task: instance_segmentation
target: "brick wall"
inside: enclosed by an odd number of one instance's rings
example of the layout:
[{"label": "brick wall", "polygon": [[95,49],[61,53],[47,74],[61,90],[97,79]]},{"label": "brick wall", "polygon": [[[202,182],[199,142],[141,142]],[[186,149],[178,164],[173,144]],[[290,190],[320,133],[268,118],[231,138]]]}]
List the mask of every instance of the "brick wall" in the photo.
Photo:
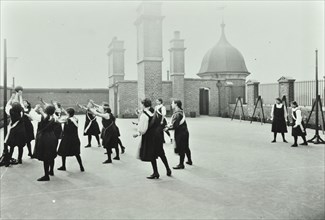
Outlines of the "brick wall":
[{"label": "brick wall", "polygon": [[218,89],[216,85],[217,81],[218,80],[210,79],[195,79],[185,78],[185,92],[184,97],[185,101],[184,106],[185,113],[188,115],[191,112],[196,112],[196,115],[199,115],[199,89],[202,88],[208,88],[210,89],[209,98],[209,115],[216,116],[218,112],[218,103],[219,105],[218,96]]},{"label": "brick wall", "polygon": [[76,103],[87,104],[88,100],[91,99],[95,101],[96,103],[100,104],[102,101],[109,102],[109,89],[73,89],[69,88],[55,89],[45,89],[29,88],[25,88],[23,92],[23,98],[29,101],[33,106],[40,103],[38,98],[43,98],[44,101],[49,102],[53,100],[60,102],[63,107],[74,107],[77,112],[80,110],[76,107]]},{"label": "brick wall", "polygon": [[138,117],[135,113],[135,109],[138,108],[138,92],[137,94],[138,85],[137,81],[120,81],[122,82],[118,82],[118,95],[117,99],[118,107],[118,117],[122,118],[129,117]]}]

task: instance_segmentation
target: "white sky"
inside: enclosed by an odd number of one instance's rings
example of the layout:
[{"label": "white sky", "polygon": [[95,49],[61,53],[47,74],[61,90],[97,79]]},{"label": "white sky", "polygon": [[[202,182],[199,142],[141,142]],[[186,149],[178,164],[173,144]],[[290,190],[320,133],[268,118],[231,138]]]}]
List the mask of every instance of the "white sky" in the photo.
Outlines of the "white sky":
[{"label": "white sky", "polygon": [[[16,83],[25,87],[78,88],[105,88],[108,84],[107,66],[108,68],[107,48],[114,35],[125,42],[125,65],[126,79],[137,79],[136,52],[136,28],[134,24],[136,17],[136,9],[140,2],[132,1],[1,1],[1,72],[3,72],[3,39],[7,38],[8,57],[18,57],[18,59],[8,59],[9,85],[13,76],[16,78]],[[222,17],[221,12],[218,7],[225,6],[224,15],[226,26],[226,34],[228,41],[242,53],[245,59],[248,70],[252,73],[247,79],[255,79],[265,83],[273,83],[282,76],[291,76],[299,80],[314,80],[315,64],[315,48],[319,49],[319,72],[321,79],[324,75],[324,1],[235,1],[231,2],[211,1],[171,1],[163,3],[162,10],[165,17],[163,24],[163,79],[166,79],[166,72],[169,68],[169,42],[175,30],[179,30],[187,48],[185,58],[185,65],[186,77],[197,78],[203,56],[209,49],[217,43],[221,32],[220,25]]]}]

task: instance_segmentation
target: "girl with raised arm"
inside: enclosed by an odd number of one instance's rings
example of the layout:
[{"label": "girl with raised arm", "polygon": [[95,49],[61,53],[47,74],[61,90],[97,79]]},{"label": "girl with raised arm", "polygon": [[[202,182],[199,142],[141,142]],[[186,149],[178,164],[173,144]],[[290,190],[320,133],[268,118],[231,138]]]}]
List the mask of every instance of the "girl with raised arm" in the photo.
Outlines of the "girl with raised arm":
[{"label": "girl with raised arm", "polygon": [[63,110],[68,116],[67,118],[61,118],[58,122],[64,123],[64,127],[62,137],[62,139],[59,145],[58,151],[58,155],[62,157],[62,166],[57,170],[65,171],[66,169],[66,157],[68,157],[75,156],[79,164],[81,172],[85,171],[84,170],[80,154],[80,140],[78,134],[78,119],[74,116],[75,112],[76,111],[72,108],[67,108],[69,109]]},{"label": "girl with raised arm", "polygon": [[179,100],[174,100],[172,103],[172,107],[174,110],[174,112],[171,120],[171,124],[166,127],[165,130],[175,130],[174,134],[175,136],[175,153],[179,154],[180,158],[180,160],[179,164],[175,167],[172,168],[174,169],[183,169],[185,168],[184,163],[185,155],[186,155],[188,159],[187,164],[192,165],[191,152],[189,146],[189,134],[186,121],[185,119],[185,115],[182,108],[182,102]]},{"label": "girl with raised arm", "polygon": [[22,93],[20,90],[12,95],[10,99],[6,105],[5,110],[6,114],[9,115],[11,120],[9,126],[8,132],[5,138],[4,143],[5,145],[10,147],[10,150],[7,156],[6,155],[5,165],[7,168],[10,164],[10,163],[14,150],[14,149],[17,145],[18,149],[18,160],[11,163],[12,164],[22,163],[23,149],[26,143],[26,134],[24,121],[23,116],[23,109],[21,104],[22,102]]},{"label": "girl with raised arm", "polygon": [[53,176],[54,174],[54,160],[57,155],[57,150],[58,140],[55,135],[54,131],[56,124],[55,117],[53,116],[55,112],[55,107],[52,105],[47,105],[44,111],[38,104],[34,110],[29,113],[30,117],[34,120],[39,122],[38,127],[35,144],[34,153],[34,157],[43,162],[44,172],[44,176],[38,179],[38,181],[50,181],[50,175]]},{"label": "girl with raised arm", "polygon": [[106,149],[107,155],[107,160],[103,162],[103,164],[112,163],[111,155],[112,151],[112,148],[117,148],[118,140],[118,134],[117,129],[115,125],[115,119],[108,104],[103,104],[102,108],[102,112],[98,112],[100,111],[94,109],[90,109],[91,112],[96,116],[98,116],[102,118],[102,124],[103,126],[101,134],[102,142],[103,147]]},{"label": "girl with raised arm", "polygon": [[92,136],[95,136],[96,139],[98,144],[98,147],[101,147],[99,137],[100,131],[96,116],[91,113],[90,109],[93,108],[93,104],[90,102],[88,102],[87,106],[83,106],[78,104],[78,106],[82,109],[86,111],[86,119],[84,129],[84,136],[88,136],[88,144],[84,147],[86,148],[91,147],[91,144]]}]

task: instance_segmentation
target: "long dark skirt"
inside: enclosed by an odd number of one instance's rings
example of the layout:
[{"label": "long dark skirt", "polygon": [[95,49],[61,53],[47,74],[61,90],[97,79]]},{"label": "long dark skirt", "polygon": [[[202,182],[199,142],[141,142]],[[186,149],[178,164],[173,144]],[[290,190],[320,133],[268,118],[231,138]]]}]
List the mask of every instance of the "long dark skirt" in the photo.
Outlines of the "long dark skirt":
[{"label": "long dark skirt", "polygon": [[175,153],[180,154],[182,154],[188,151],[189,147],[189,133],[186,125],[184,124],[182,125],[181,125],[176,129],[175,130],[175,150],[174,148]]},{"label": "long dark skirt", "polygon": [[107,128],[105,129],[104,127],[102,130],[101,136],[102,140],[102,144],[104,148],[108,149],[117,148],[118,146],[118,134],[117,129],[114,123]]},{"label": "long dark skirt", "polygon": [[278,118],[280,117],[276,117],[273,119],[272,126],[272,132],[281,133],[287,133],[287,127],[286,122],[284,118],[285,117]]},{"label": "long dark skirt", "polygon": [[302,125],[304,129],[304,131],[302,131],[300,126],[294,127],[296,128],[292,127],[292,136],[304,136],[308,135],[306,133],[306,128],[304,122],[302,122]]},{"label": "long dark skirt", "polygon": [[26,135],[25,124],[23,120],[20,120],[17,125],[9,130],[8,137],[6,143],[8,146],[15,147],[15,146],[24,147],[26,143]]},{"label": "long dark skirt", "polygon": [[58,140],[53,131],[49,132],[38,132],[36,136],[36,141],[34,151],[34,157],[42,161],[50,161],[56,158],[57,154],[57,150]]}]

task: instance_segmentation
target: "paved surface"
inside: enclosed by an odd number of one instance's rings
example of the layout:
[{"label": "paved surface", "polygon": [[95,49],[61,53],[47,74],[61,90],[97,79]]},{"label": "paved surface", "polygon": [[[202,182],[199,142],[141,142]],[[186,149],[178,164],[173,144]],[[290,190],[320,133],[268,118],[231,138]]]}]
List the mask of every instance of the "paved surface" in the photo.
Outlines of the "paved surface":
[{"label": "paved surface", "polygon": [[[148,180],[144,178],[151,173],[151,165],[136,159],[139,139],[132,139],[134,128],[130,119],[118,119],[123,142],[128,149],[121,159],[108,166],[101,163],[105,160],[104,150],[98,147],[82,148],[82,157],[86,171],[84,174],[80,172],[75,158],[67,158],[67,172],[56,171],[50,182],[39,182],[35,180],[43,174],[42,162],[24,157],[23,164],[8,168],[1,167],[1,218],[6,219],[168,219],[323,219],[325,215],[324,210],[324,146],[314,145],[291,148],[292,137],[287,134],[288,144],[280,142],[271,145],[272,136],[270,125],[266,124],[232,121],[227,119],[207,117],[188,119],[190,134],[190,146],[192,150],[194,165],[182,170],[173,171],[173,177],[166,177],[162,162],[158,162],[161,176],[160,180]],[[165,149],[170,165],[176,165],[178,161],[171,144],[166,144]],[[80,117],[80,133],[81,135],[84,119]],[[56,168],[61,165],[61,159],[56,158]],[[86,137],[81,136],[84,146],[86,143]],[[311,138],[314,132],[308,129]]]}]

